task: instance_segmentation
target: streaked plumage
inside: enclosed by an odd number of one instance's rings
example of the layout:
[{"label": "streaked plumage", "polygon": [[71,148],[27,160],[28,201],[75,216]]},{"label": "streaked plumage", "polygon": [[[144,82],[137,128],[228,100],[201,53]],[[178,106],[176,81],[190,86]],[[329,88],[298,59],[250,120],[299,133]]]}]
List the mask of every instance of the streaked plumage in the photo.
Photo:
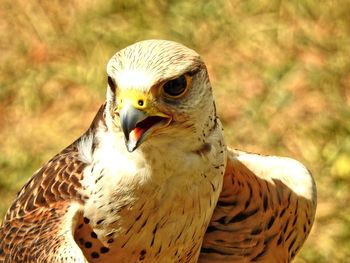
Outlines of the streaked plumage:
[{"label": "streaked plumage", "polygon": [[118,52],[107,65],[108,82],[106,103],[102,105],[91,126],[85,134],[39,169],[21,190],[6,216],[0,230],[0,262],[272,262],[289,262],[296,254],[306,239],[313,223],[316,206],[316,190],[312,177],[303,165],[292,159],[251,154],[230,149],[225,146],[222,130],[216,111],[206,67],[197,53],[175,42],[158,40],[150,40],[137,43]]}]

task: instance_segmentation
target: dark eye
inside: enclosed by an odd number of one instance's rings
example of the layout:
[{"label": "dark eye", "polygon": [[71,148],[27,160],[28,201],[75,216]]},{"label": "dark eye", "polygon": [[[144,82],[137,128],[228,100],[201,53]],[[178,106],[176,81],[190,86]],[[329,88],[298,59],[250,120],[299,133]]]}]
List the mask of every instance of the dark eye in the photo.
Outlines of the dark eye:
[{"label": "dark eye", "polygon": [[175,98],[181,96],[187,89],[189,85],[188,84],[188,80],[185,75],[183,75],[175,79],[171,80],[167,82],[163,85],[163,90],[166,95]]},{"label": "dark eye", "polygon": [[109,76],[108,77],[108,84],[113,93],[115,93],[116,87],[114,80]]}]

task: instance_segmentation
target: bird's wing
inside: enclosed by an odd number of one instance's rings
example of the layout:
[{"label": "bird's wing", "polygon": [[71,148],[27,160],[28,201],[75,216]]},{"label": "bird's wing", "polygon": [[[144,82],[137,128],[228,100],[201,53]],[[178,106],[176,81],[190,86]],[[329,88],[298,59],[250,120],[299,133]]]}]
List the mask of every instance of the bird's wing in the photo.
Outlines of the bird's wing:
[{"label": "bird's wing", "polygon": [[316,188],[312,177],[308,170],[299,162],[289,158],[269,156],[264,156],[228,149],[228,158],[223,187],[220,197],[204,239],[199,262],[288,262],[293,258],[305,241],[310,231],[314,219],[316,207]]},{"label": "bird's wing", "polygon": [[85,262],[85,258],[75,242],[73,236],[74,228],[81,216],[81,206],[83,198],[78,192],[81,187],[80,183],[85,165],[79,158],[77,147],[73,144],[57,155],[33,175],[33,176],[21,190],[18,194],[16,200],[8,211],[0,230],[0,262]]}]

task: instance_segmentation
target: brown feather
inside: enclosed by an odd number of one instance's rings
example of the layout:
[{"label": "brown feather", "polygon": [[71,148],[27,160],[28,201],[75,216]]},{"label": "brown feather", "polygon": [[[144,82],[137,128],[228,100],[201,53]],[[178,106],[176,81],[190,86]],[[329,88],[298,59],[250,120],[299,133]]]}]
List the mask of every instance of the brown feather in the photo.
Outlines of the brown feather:
[{"label": "brown feather", "polygon": [[306,239],[312,226],[315,210],[315,201],[307,199],[297,194],[280,180],[259,177],[243,163],[231,152],[228,159],[222,191],[204,239],[199,262],[288,262],[292,260]]},{"label": "brown feather", "polygon": [[[84,262],[83,254],[74,241],[73,236],[77,222],[82,221],[82,214],[77,207],[83,204],[86,197],[79,194],[81,187],[80,181],[83,179],[83,171],[87,164],[81,161],[77,146],[80,140],[79,139],[56,155],[32,176],[19,192],[15,200],[7,213],[0,229],[0,262],[68,262],[63,258],[66,255],[77,262]],[[91,126],[87,133],[91,132],[99,125],[104,125],[103,112],[105,105],[102,105]],[[59,234],[59,232],[69,226],[65,233]],[[71,249],[77,250],[68,252]],[[72,209],[72,213],[67,212]],[[67,251],[64,251],[66,245]]]}]

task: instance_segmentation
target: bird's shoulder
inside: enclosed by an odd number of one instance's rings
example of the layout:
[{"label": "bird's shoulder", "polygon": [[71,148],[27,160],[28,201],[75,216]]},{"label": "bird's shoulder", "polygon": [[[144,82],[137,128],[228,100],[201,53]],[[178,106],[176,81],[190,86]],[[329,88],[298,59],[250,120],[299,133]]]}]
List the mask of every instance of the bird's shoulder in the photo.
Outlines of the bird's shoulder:
[{"label": "bird's shoulder", "polygon": [[228,163],[233,167],[239,167],[244,166],[254,173],[258,177],[267,181],[276,183],[279,181],[284,184],[297,195],[303,197],[312,202],[316,202],[316,189],[315,182],[311,173],[302,163],[294,159],[288,157],[272,156],[246,152],[237,150],[229,149],[228,152]]},{"label": "bird's shoulder", "polygon": [[10,220],[15,217],[21,217],[25,214],[42,207],[48,207],[54,203],[67,200],[82,200],[79,191],[81,187],[80,181],[83,176],[83,171],[86,165],[86,163],[81,160],[77,145],[77,141],[56,155],[34,173],[31,177],[18,193],[16,198],[9,210],[6,216],[5,220]]},{"label": "bird's shoulder", "polygon": [[96,115],[89,129],[80,137],[61,151],[55,155],[33,174],[20,190],[17,194],[16,198],[6,215],[5,220],[11,220],[11,218],[19,218],[25,216],[25,214],[42,207],[49,207],[55,203],[63,201],[76,201],[80,204],[84,198],[81,194],[81,190],[82,186],[81,181],[84,176],[84,170],[91,160],[93,146],[93,133],[101,126],[105,126],[104,121],[104,115],[105,105],[103,104]]}]

